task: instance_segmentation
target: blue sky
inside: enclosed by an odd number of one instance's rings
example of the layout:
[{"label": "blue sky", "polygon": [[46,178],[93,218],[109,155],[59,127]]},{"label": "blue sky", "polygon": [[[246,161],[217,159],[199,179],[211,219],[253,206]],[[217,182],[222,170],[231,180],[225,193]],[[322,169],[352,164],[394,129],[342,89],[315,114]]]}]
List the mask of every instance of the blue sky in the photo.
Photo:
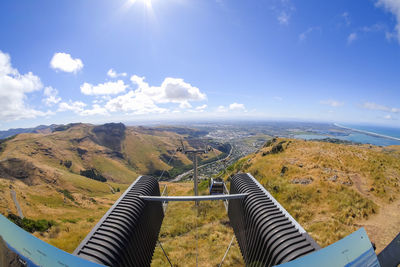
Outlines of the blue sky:
[{"label": "blue sky", "polygon": [[400,0],[334,1],[264,0],[260,1],[208,0],[132,0],[41,1],[3,0],[0,4],[0,129],[56,123],[83,122],[99,123],[111,121],[136,122],[169,119],[274,119],[382,124],[400,127]]}]

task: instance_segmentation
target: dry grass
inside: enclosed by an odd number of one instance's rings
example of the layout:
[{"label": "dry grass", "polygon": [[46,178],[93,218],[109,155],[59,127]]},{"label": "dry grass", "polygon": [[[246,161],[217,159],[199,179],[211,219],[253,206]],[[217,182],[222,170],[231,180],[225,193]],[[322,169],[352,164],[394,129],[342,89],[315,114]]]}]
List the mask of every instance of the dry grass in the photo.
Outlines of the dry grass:
[{"label": "dry grass", "polygon": [[[6,142],[5,150],[0,153],[0,160],[17,158],[31,166],[29,177],[25,182],[15,179],[10,180],[0,176],[0,213],[6,215],[10,212],[18,214],[10,194],[10,185],[16,191],[18,200],[25,216],[32,219],[44,219],[56,221],[57,225],[52,227],[47,233],[35,233],[39,238],[71,253],[126,188],[141,174],[158,169],[167,169],[171,168],[159,157],[167,152],[175,149],[181,136],[171,132],[157,131],[142,132],[136,127],[127,128],[125,139],[122,144],[122,150],[126,159],[115,157],[108,148],[97,144],[94,140],[92,131],[93,125],[82,124],[63,131],[40,134],[21,134]],[[104,183],[89,179],[80,175],[80,170],[94,167],[106,177],[108,182]],[[177,157],[185,164],[192,162],[182,153],[178,153]],[[69,160],[73,163],[69,169],[59,162]],[[87,151],[79,155],[77,148]],[[25,164],[19,164],[18,168],[23,169]],[[119,192],[113,193],[119,188]],[[67,196],[64,194],[68,190]]]},{"label": "dry grass", "polygon": [[68,252],[72,252],[116,200],[126,187],[125,185],[112,184],[115,186],[121,186],[121,193],[111,194],[109,188],[107,193],[103,192],[93,192],[89,195],[85,190],[74,190],[72,193],[73,201],[67,198],[55,188],[48,185],[44,185],[28,186],[19,181],[12,181],[0,179],[0,213],[6,215],[10,212],[17,214],[16,208],[11,198],[9,187],[11,184],[17,194],[17,198],[25,217],[33,219],[39,219],[54,220],[57,224],[44,233],[33,233],[40,239]]},{"label": "dry grass", "polygon": [[[182,136],[172,132],[157,131],[141,132],[139,128],[135,127],[130,127],[126,129],[125,138],[122,140],[121,151],[124,155],[124,159],[114,157],[109,149],[96,143],[92,131],[93,125],[82,124],[68,129],[69,130],[43,134],[21,134],[6,142],[5,150],[0,153],[0,160],[8,158],[17,158],[31,162],[36,166],[40,168],[49,170],[48,176],[53,176],[61,172],[67,172],[79,175],[81,170],[91,168],[96,168],[110,181],[118,183],[130,183],[140,174],[147,174],[159,170],[169,170],[173,166],[168,166],[161,156],[169,157],[170,152],[176,149]],[[180,160],[184,165],[191,164],[191,160],[183,153],[177,153],[176,158]],[[69,169],[59,162],[68,160],[72,162],[72,166]],[[77,150],[78,148],[86,152],[80,156]],[[215,157],[213,153],[205,156],[211,158]],[[190,147],[185,140],[185,146]],[[221,152],[216,151],[217,155]],[[62,176],[67,175],[63,173]]]},{"label": "dry grass", "polygon": [[[262,148],[259,152],[242,159],[229,168],[227,177],[240,171],[252,173],[303,226],[316,240],[320,245],[325,246],[338,240],[365,224],[368,233],[379,246],[388,242],[399,229],[400,217],[394,205],[400,205],[398,197],[400,190],[400,147],[354,146],[295,140],[280,139],[276,142],[285,141],[282,153],[264,155],[271,147]],[[34,235],[68,252],[73,250],[139,173],[144,173],[153,168],[168,168],[159,156],[176,147],[175,141],[180,138],[174,133],[162,132],[152,135],[139,132],[135,128],[129,129],[122,148],[130,162],[130,166],[122,160],[110,157],[105,148],[96,144],[89,139],[80,142],[78,146],[89,151],[81,158],[76,151],[77,144],[70,140],[89,135],[92,126],[85,125],[50,134],[22,134],[7,143],[5,151],[0,154],[0,159],[16,157],[30,161],[43,173],[34,179],[35,184],[30,186],[20,181],[0,179],[0,213],[17,212],[10,195],[10,184],[14,188],[25,216],[34,219],[55,220],[58,224],[45,233]],[[199,238],[199,266],[214,266],[219,263],[233,235],[225,209],[222,202],[201,202],[198,217],[192,203],[170,202],[161,230],[160,239],[175,266],[195,265],[196,255],[196,233]],[[78,175],[79,170],[93,166],[112,178],[105,184]],[[192,183],[169,183],[169,195],[193,195]],[[225,261],[227,266],[243,266],[243,262],[236,242]],[[158,246],[153,257],[153,266],[164,266],[168,263]],[[68,159],[73,162],[71,170],[60,164],[60,159]],[[293,180],[311,179],[311,184],[293,184]],[[392,216],[379,217],[382,210],[389,210]],[[185,165],[191,162],[183,155],[177,154]],[[72,194],[73,200],[68,198],[59,190],[66,190]],[[120,192],[113,195],[111,189],[120,187]],[[376,228],[392,230],[389,235]],[[201,184],[201,192],[206,193],[206,184]],[[287,171],[281,176],[282,167],[287,166]]]},{"label": "dry grass", "polygon": [[[168,207],[162,226],[160,233],[159,238],[170,259],[174,266],[196,266],[196,234],[198,238],[198,266],[217,266],[220,262],[230,242],[233,235],[233,231],[229,224],[229,220],[224,206],[221,201],[206,201],[199,204],[199,216],[193,202],[171,202]],[[193,194],[193,183],[168,183],[168,195],[189,195]],[[224,266],[243,266],[244,264],[236,240],[229,252],[227,257],[224,262]],[[168,263],[161,249],[157,245],[153,258],[152,266],[168,266]],[[206,185],[203,183],[201,193],[206,194]]]},{"label": "dry grass", "polygon": [[[249,172],[263,184],[274,196],[311,235],[322,246],[328,245],[342,238],[362,226],[361,222],[365,222],[377,215],[382,207],[389,205],[396,200],[400,190],[400,154],[398,150],[391,148],[390,150],[378,147],[365,145],[361,146],[333,144],[324,142],[283,139],[278,139],[274,144],[242,159],[230,167],[227,177],[240,171]],[[285,140],[283,144],[284,151],[276,154],[267,154],[273,145]],[[382,228],[387,228],[396,221],[382,221]],[[367,228],[368,234],[373,237],[372,242],[380,238]],[[306,181],[312,179],[311,184],[296,184],[292,181]],[[287,171],[281,176],[282,167],[287,166]]]},{"label": "dry grass", "polygon": [[[172,132],[156,131],[152,131],[151,134],[146,132],[141,132],[137,127],[132,127],[127,130],[122,150],[127,156],[128,161],[134,166],[138,173],[144,174],[146,173],[150,173],[155,170],[168,170],[172,169],[172,166],[168,166],[165,162],[160,159],[162,154],[169,155],[171,151],[175,151],[180,144],[179,140],[184,138],[184,136],[176,134]],[[185,165],[191,164],[193,162],[183,153],[176,153],[175,157]],[[209,154],[200,156],[202,158],[215,158],[214,152]],[[185,146],[190,149],[188,142],[184,141]],[[222,152],[215,150],[216,154],[218,155]]]}]

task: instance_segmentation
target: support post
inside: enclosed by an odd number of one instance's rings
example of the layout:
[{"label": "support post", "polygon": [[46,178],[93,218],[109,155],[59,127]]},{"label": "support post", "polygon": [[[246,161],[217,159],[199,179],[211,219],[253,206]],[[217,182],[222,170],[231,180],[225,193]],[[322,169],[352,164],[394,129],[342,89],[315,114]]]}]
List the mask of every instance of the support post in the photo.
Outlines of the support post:
[{"label": "support post", "polygon": [[[194,172],[193,170],[194,176],[194,190],[195,196],[198,196],[198,171],[197,167],[198,163],[197,153],[195,153],[193,154],[194,160],[193,159],[194,165]],[[198,205],[198,203],[196,200],[196,205]]]}]

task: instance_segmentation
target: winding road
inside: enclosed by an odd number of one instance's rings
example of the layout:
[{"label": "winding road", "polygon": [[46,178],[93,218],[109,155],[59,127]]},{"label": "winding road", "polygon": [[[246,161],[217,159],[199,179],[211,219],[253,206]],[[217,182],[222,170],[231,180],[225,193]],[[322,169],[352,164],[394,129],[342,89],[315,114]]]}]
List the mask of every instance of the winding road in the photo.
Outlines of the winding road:
[{"label": "winding road", "polygon": [[[225,160],[231,156],[233,150],[233,146],[231,144],[231,148],[229,154],[224,158],[208,163],[198,166],[198,169],[205,167],[209,165],[214,164],[221,161]],[[181,174],[177,176],[168,182],[177,182],[181,180],[186,176],[193,172],[193,169],[190,170]]]}]

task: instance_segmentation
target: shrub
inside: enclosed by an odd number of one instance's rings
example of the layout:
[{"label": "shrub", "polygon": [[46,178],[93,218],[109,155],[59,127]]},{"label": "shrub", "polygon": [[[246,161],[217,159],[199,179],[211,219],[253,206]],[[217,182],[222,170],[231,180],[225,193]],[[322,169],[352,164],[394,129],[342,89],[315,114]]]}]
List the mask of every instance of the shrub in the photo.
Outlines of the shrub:
[{"label": "shrub", "polygon": [[87,170],[82,170],[80,171],[80,175],[84,176],[88,178],[102,182],[106,182],[108,180],[98,172],[95,168],[92,168]]},{"label": "shrub", "polygon": [[20,227],[27,231],[31,233],[38,231],[39,232],[43,232],[47,230],[57,223],[53,222],[55,221],[49,221],[44,219],[38,220],[36,220],[25,218],[22,219],[16,215],[12,213],[8,213],[8,219],[10,220]]},{"label": "shrub", "polygon": [[64,196],[72,201],[75,201],[74,197],[72,196],[71,192],[66,189],[62,190],[58,190],[59,192],[64,194]]},{"label": "shrub", "polygon": [[68,160],[67,160],[63,162],[64,166],[68,168],[70,168],[72,165],[72,161]]}]

